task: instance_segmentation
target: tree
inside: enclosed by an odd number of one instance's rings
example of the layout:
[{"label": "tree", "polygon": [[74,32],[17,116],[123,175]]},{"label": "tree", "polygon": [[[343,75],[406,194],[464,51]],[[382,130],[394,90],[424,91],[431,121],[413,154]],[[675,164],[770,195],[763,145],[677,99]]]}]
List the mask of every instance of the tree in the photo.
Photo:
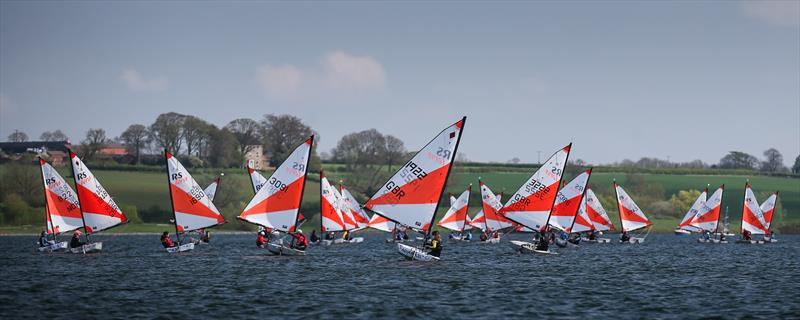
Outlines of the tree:
[{"label": "tree", "polygon": [[120,140],[124,143],[131,153],[135,154],[135,160],[134,164],[138,164],[141,159],[141,150],[147,147],[150,142],[147,128],[143,125],[139,124],[133,124],[128,127],[120,136]]},{"label": "tree", "polygon": [[182,146],[182,142],[183,136],[182,132],[185,116],[174,112],[160,114],[152,125],[149,126],[149,136],[158,148],[168,150],[174,154],[178,154]]},{"label": "tree", "polygon": [[24,142],[28,141],[28,135],[23,132],[16,130],[13,133],[8,136],[8,141],[11,142]]},{"label": "tree", "polygon": [[680,217],[687,212],[694,203],[701,193],[701,191],[695,190],[681,190],[677,193],[672,195],[670,201],[673,207],[677,210],[676,214],[680,215]]},{"label": "tree", "polygon": [[771,148],[763,152],[763,154],[765,157],[765,161],[761,163],[761,171],[771,173],[783,172],[787,171],[787,170],[783,163],[783,156],[776,148]]},{"label": "tree", "polygon": [[89,161],[94,158],[97,153],[109,143],[109,141],[106,137],[104,129],[97,128],[99,129],[90,129],[87,131],[86,138],[83,140],[81,148],[82,149],[84,161]]},{"label": "tree", "polygon": [[241,164],[240,160],[239,147],[235,134],[227,129],[220,130],[215,128],[212,129],[215,129],[210,132],[209,153],[208,159],[211,166],[224,168],[237,166]]},{"label": "tree", "polygon": [[385,135],[386,142],[385,159],[387,166],[387,170],[391,171],[393,163],[401,163],[405,162],[404,156],[407,152],[407,151],[402,140],[391,135]]},{"label": "tree", "polygon": [[209,128],[210,124],[203,120],[193,116],[184,116],[183,127],[183,136],[187,151],[187,155],[195,155],[200,156],[200,152],[205,144],[208,140]]},{"label": "tree", "polygon": [[518,164],[522,161],[517,157],[512,158],[507,162],[513,164]]},{"label": "tree", "polygon": [[341,138],[334,149],[332,149],[332,155],[335,161],[346,163],[347,168],[351,170],[358,168],[363,168],[369,165],[383,164],[387,162],[386,155],[386,138],[379,132],[375,129],[364,130],[364,131],[347,134]]},{"label": "tree", "polygon": [[239,118],[241,119],[236,119],[228,123],[224,128],[231,132],[236,138],[239,144],[239,152],[242,154],[248,153],[250,147],[256,145],[260,145],[262,140],[261,133],[265,130],[257,121],[247,118]]},{"label": "tree", "polygon": [[[263,144],[266,148],[266,152],[270,157],[269,161],[271,166],[277,166],[284,161],[291,151],[314,133],[313,130],[302,122],[299,118],[289,115],[280,115],[266,114],[261,123],[263,128],[262,137]],[[319,169],[321,164],[319,157],[316,153],[316,146],[318,145],[319,137],[315,135],[315,142],[312,149],[312,155],[310,161],[308,170],[314,171]]]},{"label": "tree", "polygon": [[59,129],[56,130],[52,132],[48,131],[43,132],[40,136],[40,140],[45,141],[66,141],[70,139]]},{"label": "tree", "polygon": [[792,172],[795,174],[800,174],[800,155],[798,155],[792,168]]},{"label": "tree", "polygon": [[731,151],[721,159],[719,163],[719,167],[725,169],[755,169],[758,163],[758,159],[756,157],[743,152],[737,151]]}]

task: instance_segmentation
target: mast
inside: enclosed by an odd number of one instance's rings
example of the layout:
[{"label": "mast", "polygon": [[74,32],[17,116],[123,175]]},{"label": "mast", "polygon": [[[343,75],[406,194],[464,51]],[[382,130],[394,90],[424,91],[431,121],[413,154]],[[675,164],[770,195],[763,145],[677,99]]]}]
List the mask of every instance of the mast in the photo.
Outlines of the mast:
[{"label": "mast", "polygon": [[[776,198],[775,199],[775,205],[772,211],[777,211],[777,207],[779,194],[779,191],[776,191],[775,194]],[[767,228],[767,232],[768,234],[771,233],[770,231],[772,223],[772,219],[771,219]],[[773,212],[772,216],[773,220],[776,215],[775,212]]]},{"label": "mast", "polygon": [[[483,232],[486,233],[489,231],[488,222],[486,211],[487,210],[483,209],[483,201],[485,200],[481,199],[482,203],[481,202],[484,215],[484,227],[485,227]],[[482,183],[480,176],[479,179],[479,185],[483,184]],[[481,193],[481,198],[482,198],[482,194]]]},{"label": "mast", "polygon": [[[585,186],[581,196],[578,203],[579,203],[577,208],[571,225],[569,229],[571,231],[574,227],[575,222],[577,219],[578,213],[580,210],[582,202],[583,204],[583,200],[585,197],[586,191],[588,188],[588,182],[591,176],[592,169],[591,167],[588,171],[589,176],[587,178],[587,182]],[[594,227],[591,221],[588,222],[591,224],[593,229]]]},{"label": "mast", "polygon": [[464,219],[461,231],[462,237],[466,227],[466,223],[468,215],[469,208],[469,204],[471,193],[471,188],[472,184],[470,184],[468,188],[468,196],[466,206],[465,218]]},{"label": "mast", "polygon": [[[720,196],[720,210],[721,208],[722,202],[724,194],[724,185],[723,183],[720,187],[720,188],[723,191]],[[720,213],[717,220],[717,226],[716,224],[715,232],[717,232],[719,231],[720,221],[722,217]],[[724,236],[724,228],[722,232],[720,232],[720,242]]]},{"label": "mast", "polygon": [[254,194],[257,194],[257,192],[255,184],[253,184],[253,181],[252,174],[256,172],[255,169],[251,169],[253,170],[253,173],[250,172],[250,167],[248,163],[246,170],[247,168],[247,172],[250,179],[251,185],[253,189]]},{"label": "mast", "polygon": [[620,202],[618,193],[617,189],[618,185],[615,178],[613,181],[615,193],[616,200],[618,208],[618,214],[620,222],[621,229],[621,233],[626,232],[623,221],[621,216],[622,208],[621,202]]},{"label": "mast", "polygon": [[[553,207],[555,204],[558,197],[557,194],[561,186],[561,184],[563,180],[564,172],[562,172],[557,183],[555,193],[556,191],[556,195],[553,199],[549,213],[546,222],[543,227],[545,231],[549,228],[549,224],[550,218],[552,214]],[[568,151],[566,156],[564,165],[563,169],[565,172],[567,167],[569,156],[571,152],[572,141],[567,147],[569,151]]]},{"label": "mast", "polygon": [[[323,195],[323,187],[321,181],[324,175],[324,171],[320,169],[320,196],[321,204],[323,200],[324,202]],[[321,235],[325,232],[324,229],[323,220],[322,207],[320,204],[320,227]],[[299,206],[298,208],[298,213],[299,211]]]},{"label": "mast", "polygon": [[749,186],[749,179],[746,179],[746,182],[744,192],[744,198],[745,202],[743,204],[741,217],[740,226],[740,235],[743,235],[744,229],[744,220],[746,207],[747,189]]},{"label": "mast", "polygon": [[53,236],[54,241],[56,239],[56,235],[55,230],[53,226],[52,219],[49,209],[48,203],[49,203],[47,195],[48,190],[47,187],[47,182],[44,176],[42,161],[45,161],[40,157],[38,157],[40,161],[40,172],[44,186],[44,193],[43,193],[45,200],[46,222],[46,229],[49,227]]},{"label": "mast", "polygon": [[[308,166],[311,157],[313,153],[312,151],[314,140],[314,135],[312,134],[309,139],[311,140],[310,142],[309,150],[305,167],[303,181],[298,206],[297,205],[298,211],[294,222],[295,232],[299,231],[297,224],[299,219],[300,213],[300,208],[302,203],[304,192],[305,185],[308,173]],[[320,221],[322,218],[320,214]]]},{"label": "mast", "polygon": [[[442,195],[444,195],[445,190],[448,181],[451,174],[453,164],[455,163],[455,159],[457,154],[457,149],[458,149],[465,125],[467,116],[464,116],[461,121],[461,128],[459,128],[459,132],[455,147],[453,151],[451,160],[448,166],[448,171],[443,185],[439,196],[436,202],[435,209],[432,216],[429,226],[428,230],[425,235],[425,239],[428,239],[433,230],[437,212],[440,204]],[[424,148],[419,150],[425,149]]]},{"label": "mast", "polygon": [[[78,177],[75,175],[74,164],[72,159],[74,154],[72,150],[68,148],[68,151],[70,159],[70,166],[73,177],[73,185],[74,183],[78,202],[78,207],[80,211],[84,230],[86,234],[87,243],[90,241],[89,237],[89,233],[85,221],[84,212],[83,212],[80,198],[80,190],[78,187]],[[77,155],[74,156],[77,157]]]},{"label": "mast", "polygon": [[176,236],[177,241],[179,246],[181,245],[179,228],[178,230],[177,217],[175,211],[173,195],[171,183],[171,179],[169,169],[169,162],[167,157],[168,151],[165,147],[164,151],[167,177],[170,198],[170,202],[173,214],[173,219],[175,228]]}]

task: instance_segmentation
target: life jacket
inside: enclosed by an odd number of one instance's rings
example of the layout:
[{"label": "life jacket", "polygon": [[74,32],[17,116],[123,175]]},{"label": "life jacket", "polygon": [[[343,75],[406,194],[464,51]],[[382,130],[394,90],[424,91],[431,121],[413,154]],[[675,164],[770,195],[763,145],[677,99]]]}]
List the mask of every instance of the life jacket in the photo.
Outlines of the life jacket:
[{"label": "life jacket", "polygon": [[264,245],[268,242],[266,236],[262,235],[264,234],[259,234],[257,238],[256,244],[260,246],[263,245]]},{"label": "life jacket", "polygon": [[174,246],[174,242],[167,236],[166,237],[162,236],[161,240],[162,244],[165,248],[173,247]]}]

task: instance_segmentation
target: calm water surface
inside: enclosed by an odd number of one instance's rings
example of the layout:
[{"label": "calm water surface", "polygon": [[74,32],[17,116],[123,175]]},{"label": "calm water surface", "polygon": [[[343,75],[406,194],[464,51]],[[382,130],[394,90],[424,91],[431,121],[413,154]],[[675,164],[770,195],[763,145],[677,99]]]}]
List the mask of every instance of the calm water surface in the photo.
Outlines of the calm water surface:
[{"label": "calm water surface", "polygon": [[703,245],[686,236],[652,235],[644,245],[595,244],[573,249],[560,249],[560,256],[515,255],[506,240],[524,235],[513,235],[500,244],[446,243],[441,263],[406,262],[397,254],[393,244],[384,243],[384,235],[373,233],[361,244],[310,248],[307,257],[276,257],[254,246],[255,235],[215,235],[211,244],[185,254],[167,255],[160,246],[158,235],[97,236],[107,250],[97,255],[42,254],[34,252],[36,237],[0,237],[0,318],[165,318],[242,318],[269,317],[292,318],[386,318],[409,317],[432,318],[585,318],[589,317],[610,318],[796,318],[800,317],[800,236],[782,236],[776,245]]}]

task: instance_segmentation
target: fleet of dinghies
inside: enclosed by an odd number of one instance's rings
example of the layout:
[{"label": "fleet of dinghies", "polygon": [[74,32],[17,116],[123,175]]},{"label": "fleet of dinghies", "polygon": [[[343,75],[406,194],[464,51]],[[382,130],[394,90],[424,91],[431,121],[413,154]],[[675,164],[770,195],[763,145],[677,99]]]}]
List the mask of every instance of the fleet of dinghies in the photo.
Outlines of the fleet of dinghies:
[{"label": "fleet of dinghies", "polygon": [[[501,194],[496,194],[479,178],[481,209],[471,218],[469,213],[472,184],[457,196],[448,195],[450,207],[435,226],[450,231],[450,240],[470,241],[472,228],[482,231],[481,240],[485,243],[500,243],[502,233],[525,232],[534,233],[533,242],[510,240],[510,244],[515,252],[555,255],[548,244],[577,247],[580,243],[610,243],[611,239],[599,237],[604,232],[616,229],[599,199],[589,186],[592,171],[589,167],[564,184],[564,175],[572,143],[554,152],[503,205]],[[353,232],[369,228],[393,234],[386,242],[396,242],[396,251],[408,260],[439,261],[442,237],[433,229],[436,213],[451,171],[466,121],[465,117],[440,132],[407,162],[362,206],[340,181],[337,189],[320,170],[320,243],[328,245],[340,243],[361,243],[363,237],[352,237]],[[45,199],[46,228],[38,251],[45,252],[95,253],[102,250],[103,242],[90,242],[90,235],[123,224],[128,220],[105,189],[75,153],[69,150],[75,189],[45,160],[39,159]],[[263,248],[276,255],[305,255],[308,242],[299,227],[306,218],[300,212],[314,137],[311,136],[295,148],[268,178],[247,165],[254,196],[236,218],[261,227],[260,237],[269,235]],[[192,251],[198,242],[186,234],[227,223],[213,202],[223,173],[205,188],[201,188],[177,158],[165,149],[164,154],[177,244],[166,248],[169,253]],[[703,243],[725,244],[727,230],[719,231],[724,188],[723,184],[709,196],[707,187],[700,194],[675,228],[675,234],[703,234],[697,241]],[[740,243],[755,244],[775,242],[770,229],[779,192],[773,193],[760,205],[748,181],[745,186]],[[615,179],[613,185],[620,222],[620,243],[644,243],[653,225],[633,199]],[[423,241],[417,246],[401,243],[415,240],[407,235],[408,231],[421,233]],[[57,235],[75,231],[72,242],[58,241]],[[80,241],[80,228],[84,229],[86,242]],[[752,239],[752,235],[763,235],[761,240]]]}]

